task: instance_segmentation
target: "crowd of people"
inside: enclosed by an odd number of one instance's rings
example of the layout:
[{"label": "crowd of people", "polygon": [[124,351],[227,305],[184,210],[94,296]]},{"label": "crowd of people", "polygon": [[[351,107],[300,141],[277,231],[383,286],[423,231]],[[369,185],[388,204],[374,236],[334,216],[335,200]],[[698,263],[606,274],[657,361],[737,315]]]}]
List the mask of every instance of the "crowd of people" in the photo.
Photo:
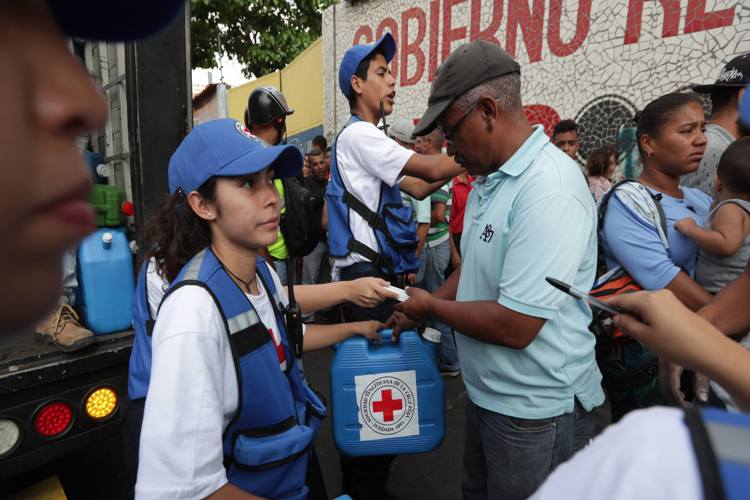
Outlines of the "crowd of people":
[{"label": "crowd of people", "polygon": [[[306,155],[284,143],[286,117],[293,112],[278,89],[263,86],[250,96],[244,124],[227,118],[198,125],[186,136],[169,161],[169,193],[146,227],[146,258],[140,270],[134,304],[134,337],[124,435],[137,498],[328,498],[312,443],[327,406],[305,380],[299,356],[357,335],[376,340],[382,329],[432,328],[441,333],[440,370],[447,376],[462,375],[467,394],[462,496],[466,498],[738,498],[750,491],[749,457],[750,353],[740,342],[750,328],[750,138],[745,138],[750,124],[750,55],[727,62],[716,82],[693,89],[709,95],[714,108],[706,124],[702,101],[692,92],[670,93],[645,104],[635,130],[644,170],[636,179],[612,179],[618,152],[610,146],[588,152],[584,177],[578,162],[582,140],[573,121],[561,120],[550,137],[527,119],[522,106],[521,67],[499,45],[479,40],[459,46],[437,70],[424,114],[418,122],[385,120],[396,108],[395,81],[388,68],[397,46],[389,33],[372,43],[352,46],[339,61],[338,83],[352,114],[331,145],[320,136]],[[0,308],[4,331],[39,321],[60,296],[64,252],[94,228],[85,206],[89,177],[75,147],[75,137],[104,126],[104,99],[67,48],[65,36],[102,38],[88,18],[83,23],[42,2],[4,2],[0,7],[0,59],[13,69],[0,86],[10,118],[0,132],[4,143],[0,255],[6,286]],[[343,491],[356,499],[395,498],[385,487],[393,456],[342,457]],[[319,228],[306,256],[291,255],[282,230],[294,200],[284,198],[289,189],[300,189]],[[174,1],[149,11],[143,26],[121,23],[108,29],[105,39],[132,40],[164,26],[182,2]],[[546,284],[551,276],[581,291],[609,289],[615,317],[598,318],[587,304]],[[595,411],[605,403],[605,391],[615,424],[596,437]],[[316,322],[310,313],[341,306],[340,319]],[[406,288],[409,299],[399,304],[388,284]],[[115,12],[103,9],[101,19],[117,24]],[[595,322],[605,326],[607,338],[591,333]],[[286,291],[298,281],[292,305]],[[295,303],[308,322],[296,321]],[[60,185],[39,180],[54,177]]]}]

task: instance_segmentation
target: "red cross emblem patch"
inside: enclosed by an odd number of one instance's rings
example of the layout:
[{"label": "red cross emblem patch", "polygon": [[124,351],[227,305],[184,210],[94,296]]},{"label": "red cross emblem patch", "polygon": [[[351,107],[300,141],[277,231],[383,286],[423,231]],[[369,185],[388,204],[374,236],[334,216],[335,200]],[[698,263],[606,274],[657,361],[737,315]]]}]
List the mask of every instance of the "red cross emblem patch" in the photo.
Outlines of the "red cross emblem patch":
[{"label": "red cross emblem patch", "polygon": [[416,393],[416,383],[413,372],[395,372],[385,374],[356,377],[357,392],[359,411],[359,419],[363,427],[360,434],[362,440],[387,438],[418,434],[418,425]]}]

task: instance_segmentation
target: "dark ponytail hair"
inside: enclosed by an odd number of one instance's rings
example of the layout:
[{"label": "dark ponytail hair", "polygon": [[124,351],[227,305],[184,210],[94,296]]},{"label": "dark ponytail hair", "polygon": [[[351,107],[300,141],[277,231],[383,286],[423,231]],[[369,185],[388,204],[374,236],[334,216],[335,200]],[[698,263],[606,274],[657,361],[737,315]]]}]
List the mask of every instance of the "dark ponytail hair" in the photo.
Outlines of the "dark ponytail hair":
[{"label": "dark ponytail hair", "polygon": [[[196,254],[211,244],[211,235],[208,223],[197,215],[189,206],[185,193],[180,191],[166,197],[161,206],[147,221],[144,235],[147,248],[146,259],[154,258],[156,262],[160,275],[170,282],[175,279],[184,265]],[[211,202],[215,202],[216,190],[216,177],[212,177],[200,187],[197,191],[202,197]]]},{"label": "dark ponytail hair", "polygon": [[641,144],[641,137],[644,135],[655,138],[659,136],[665,124],[671,120],[676,111],[687,105],[695,103],[702,107],[702,101],[696,94],[684,92],[685,93],[672,93],[661,96],[648,104],[640,113],[637,119],[636,139],[641,156],[645,156]]}]

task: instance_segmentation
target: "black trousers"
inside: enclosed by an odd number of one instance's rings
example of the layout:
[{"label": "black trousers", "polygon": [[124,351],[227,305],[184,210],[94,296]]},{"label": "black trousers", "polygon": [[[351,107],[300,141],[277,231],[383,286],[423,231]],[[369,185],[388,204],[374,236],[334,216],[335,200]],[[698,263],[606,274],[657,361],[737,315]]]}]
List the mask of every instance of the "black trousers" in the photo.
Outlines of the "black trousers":
[{"label": "black trousers", "polygon": [[130,485],[131,498],[134,498],[134,489],[137,475],[139,454],[139,444],[142,424],[145,406],[145,398],[134,400],[127,399],[125,404],[123,426],[123,434],[126,470],[128,481]]},{"label": "black trousers", "polygon": [[[390,472],[390,467],[395,456],[391,455],[363,457],[351,457],[341,453],[340,460],[342,475],[342,489],[344,493],[349,495],[355,500],[380,500],[387,497],[386,485]],[[373,320],[384,322],[389,318],[393,311],[393,307],[396,302],[390,300],[370,309],[366,309],[350,304],[343,305],[343,315],[346,322]],[[348,281],[363,277],[380,277],[388,281],[392,279],[380,273],[371,263],[358,263],[340,270],[340,281]]]}]

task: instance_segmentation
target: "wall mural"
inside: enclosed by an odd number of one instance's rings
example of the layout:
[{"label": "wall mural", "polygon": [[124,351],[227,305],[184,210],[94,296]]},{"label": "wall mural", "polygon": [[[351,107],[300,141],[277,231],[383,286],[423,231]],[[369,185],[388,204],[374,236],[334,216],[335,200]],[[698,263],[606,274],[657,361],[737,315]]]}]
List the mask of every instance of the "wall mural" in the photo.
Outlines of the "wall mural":
[{"label": "wall mural", "polygon": [[548,134],[560,118],[573,118],[579,123],[582,142],[580,161],[592,149],[609,144],[618,144],[618,151],[629,146],[623,129],[632,128],[634,113],[659,95],[716,80],[723,65],[735,55],[750,51],[750,3],[739,0],[449,0],[365,0],[354,2],[342,2],[326,10],[323,17],[325,134],[332,138],[348,117],[348,105],[337,85],[338,64],[345,50],[354,44],[373,41],[389,30],[399,45],[390,69],[398,81],[393,119],[404,117],[418,119],[424,111],[435,71],[455,47],[472,40],[482,39],[498,43],[517,59],[522,69],[522,93],[527,115],[533,122],[543,124]]}]

